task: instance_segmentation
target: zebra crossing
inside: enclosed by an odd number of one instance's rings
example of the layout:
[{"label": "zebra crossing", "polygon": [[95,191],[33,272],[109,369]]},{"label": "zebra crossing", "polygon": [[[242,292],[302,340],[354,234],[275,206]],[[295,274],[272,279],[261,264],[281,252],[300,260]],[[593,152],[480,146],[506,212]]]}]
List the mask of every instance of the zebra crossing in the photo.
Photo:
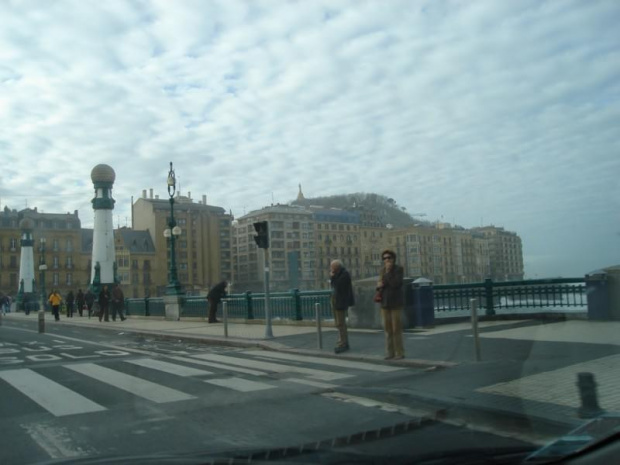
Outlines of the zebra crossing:
[{"label": "zebra crossing", "polygon": [[[12,397],[19,397],[22,402],[25,398],[56,418],[84,414],[94,414],[114,409],[118,405],[111,399],[122,394],[158,405],[192,401],[212,395],[217,391],[234,395],[258,395],[278,389],[293,389],[304,386],[316,389],[328,389],[337,387],[339,382],[370,373],[378,374],[401,370],[405,368],[361,362],[255,350],[249,350],[230,355],[214,353],[195,354],[184,356],[140,357],[98,362],[71,362],[54,367],[55,372],[50,372],[50,368],[24,368],[0,370],[0,397],[9,404]],[[103,399],[97,397],[97,392],[107,392]],[[98,388],[92,388],[94,382]]]}]

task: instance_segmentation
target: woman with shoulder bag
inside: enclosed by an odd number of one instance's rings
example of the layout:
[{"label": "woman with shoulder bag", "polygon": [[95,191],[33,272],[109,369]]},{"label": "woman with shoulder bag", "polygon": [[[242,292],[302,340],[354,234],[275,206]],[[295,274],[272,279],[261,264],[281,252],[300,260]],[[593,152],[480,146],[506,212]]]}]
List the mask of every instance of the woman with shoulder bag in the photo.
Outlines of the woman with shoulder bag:
[{"label": "woman with shoulder bag", "polygon": [[375,301],[380,301],[381,305],[381,310],[386,339],[386,360],[399,360],[404,358],[402,314],[404,305],[403,280],[404,271],[402,266],[395,264],[396,254],[391,250],[387,249],[382,252],[383,267],[380,273],[380,278],[377,284]]}]

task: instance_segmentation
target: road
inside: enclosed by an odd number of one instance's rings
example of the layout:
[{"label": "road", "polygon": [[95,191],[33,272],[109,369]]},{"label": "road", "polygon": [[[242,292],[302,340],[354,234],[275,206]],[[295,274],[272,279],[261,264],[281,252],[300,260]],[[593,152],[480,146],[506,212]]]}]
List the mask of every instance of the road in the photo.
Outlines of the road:
[{"label": "road", "polygon": [[[211,346],[180,341],[146,338],[123,332],[121,326],[117,332],[48,324],[48,333],[38,334],[35,319],[21,322],[5,322],[0,331],[0,426],[5,444],[9,437],[11,446],[0,448],[0,464],[30,464],[55,459],[73,459],[95,456],[127,457],[161,453],[184,454],[196,451],[202,454],[225,454],[306,445],[336,438],[350,442],[347,451],[384,454],[427,453],[440,448],[470,447],[474,444],[502,447],[532,447],[528,442],[424,418],[433,413],[414,405],[392,404],[388,399],[358,394],[379,388],[413,383],[429,374],[420,369],[250,349]],[[331,447],[332,442],[323,442],[321,447]]]}]

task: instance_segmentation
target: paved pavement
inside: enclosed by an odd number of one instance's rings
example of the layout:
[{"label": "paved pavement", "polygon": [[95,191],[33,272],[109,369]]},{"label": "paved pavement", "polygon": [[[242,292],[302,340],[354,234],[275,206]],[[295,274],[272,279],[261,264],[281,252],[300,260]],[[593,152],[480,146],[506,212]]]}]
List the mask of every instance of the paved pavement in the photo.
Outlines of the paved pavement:
[{"label": "paved pavement", "polygon": [[[317,330],[314,326],[273,324],[273,339],[265,339],[265,327],[260,324],[229,323],[228,334],[237,336],[225,338],[223,324],[209,324],[200,319],[184,319],[180,321],[167,321],[161,318],[130,317],[124,322],[99,322],[96,318],[76,317],[55,322],[48,317],[45,325],[70,325],[139,333],[211,344],[244,347],[257,347],[285,353],[290,352],[355,361],[369,361],[424,368],[429,375],[417,379],[413,386],[409,379],[385,392],[380,389],[366,389],[364,394],[387,397],[391,400],[414,401],[462,412],[464,417],[482,413],[491,418],[500,415],[517,418],[527,417],[532,424],[541,422],[568,431],[584,421],[577,415],[581,402],[576,382],[577,372],[592,372],[598,383],[599,405],[608,412],[620,411],[620,394],[617,389],[620,377],[620,322],[515,320],[487,321],[480,322],[481,361],[476,361],[471,326],[467,323],[454,323],[423,330],[408,330],[405,335],[406,360],[396,362],[383,362],[384,336],[381,330],[350,330],[351,351],[335,356],[333,349],[337,335],[333,327],[322,327],[322,349],[318,348]],[[36,313],[29,316],[14,312],[3,317],[11,321],[37,318]]]}]

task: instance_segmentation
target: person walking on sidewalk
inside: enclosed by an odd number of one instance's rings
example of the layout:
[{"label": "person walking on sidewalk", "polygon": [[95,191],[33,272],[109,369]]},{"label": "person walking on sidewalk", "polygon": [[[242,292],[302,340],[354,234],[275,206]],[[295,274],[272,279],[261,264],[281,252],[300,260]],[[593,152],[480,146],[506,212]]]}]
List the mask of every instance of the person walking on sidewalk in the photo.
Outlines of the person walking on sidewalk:
[{"label": "person walking on sidewalk", "polygon": [[109,322],[109,304],[111,299],[111,295],[107,284],[104,284],[100,292],[98,301],[99,305],[99,319],[100,323],[103,319],[107,322]]},{"label": "person walking on sidewalk", "polygon": [[124,306],[125,300],[123,292],[118,282],[114,287],[112,294],[112,317],[113,321],[116,321],[117,313],[120,318],[122,322],[126,319],[123,313]]},{"label": "person walking on sidewalk", "polygon": [[89,319],[91,316],[93,307],[95,300],[95,294],[93,293],[91,288],[89,287],[84,297],[87,308]]},{"label": "person walking on sidewalk", "polygon": [[209,306],[208,317],[208,323],[217,323],[219,322],[216,318],[218,304],[222,299],[227,296],[227,289],[228,285],[227,281],[222,281],[214,286],[208,293],[207,298]]},{"label": "person walking on sidewalk", "polygon": [[73,317],[74,309],[75,297],[72,290],[70,290],[66,297],[66,301],[67,317],[71,318]]},{"label": "person walking on sidewalk", "polygon": [[50,295],[48,299],[52,307],[52,311],[56,322],[60,320],[59,313],[60,307],[62,300],[62,298],[56,289],[54,289]]},{"label": "person walking on sidewalk", "polygon": [[380,278],[377,285],[377,290],[381,292],[381,310],[386,339],[386,361],[391,359],[398,360],[404,358],[402,314],[404,304],[403,281],[404,270],[402,266],[395,264],[396,254],[391,250],[387,249],[382,252],[383,267],[380,273]]},{"label": "person walking on sidewalk", "polygon": [[341,353],[350,349],[348,338],[348,334],[346,320],[347,311],[349,307],[354,305],[354,296],[350,274],[344,267],[340,260],[333,260],[330,265],[330,283],[332,288],[331,303],[335,321],[339,334],[339,338],[334,349],[335,353]]},{"label": "person walking on sidewalk", "polygon": [[83,315],[83,309],[85,302],[85,297],[81,289],[79,289],[76,296],[76,303],[78,312],[81,318]]}]

